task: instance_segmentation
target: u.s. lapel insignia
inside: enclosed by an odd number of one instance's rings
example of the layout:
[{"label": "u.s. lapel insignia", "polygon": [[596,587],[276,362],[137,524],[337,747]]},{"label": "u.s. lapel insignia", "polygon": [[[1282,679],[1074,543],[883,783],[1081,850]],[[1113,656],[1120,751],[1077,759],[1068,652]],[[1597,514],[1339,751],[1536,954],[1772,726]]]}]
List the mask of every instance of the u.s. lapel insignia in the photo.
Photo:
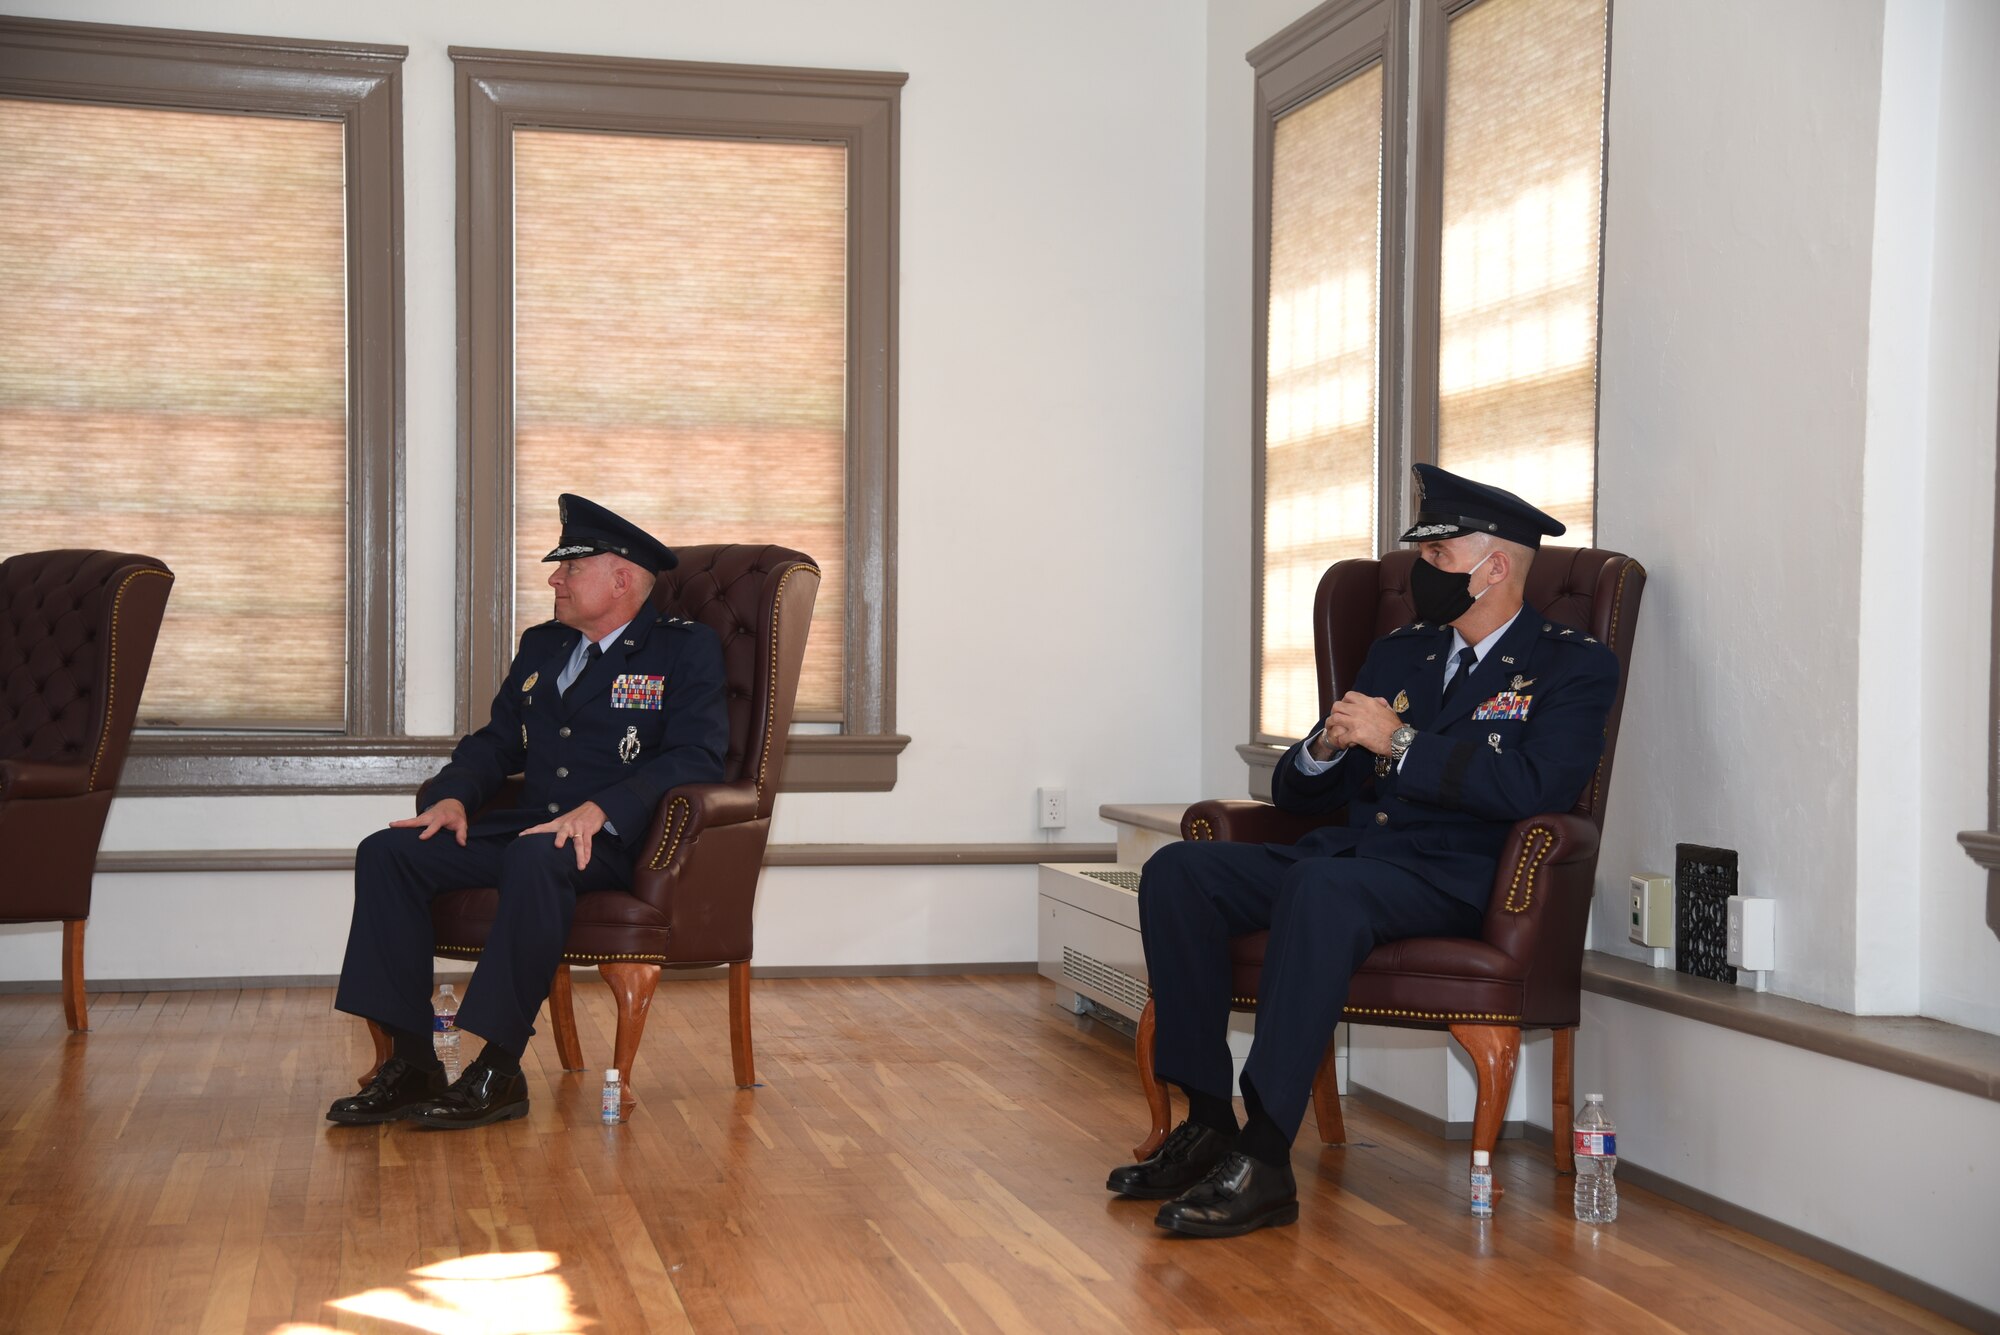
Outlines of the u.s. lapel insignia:
[{"label": "u.s. lapel insignia", "polygon": [[520,689],[525,693],[531,691],[536,685],[539,679],[539,675],[538,671],[533,671],[530,675],[522,684]]},{"label": "u.s. lapel insignia", "polygon": [[1501,753],[1501,735],[1498,733],[1489,733],[1487,739],[1488,745],[1497,753]]},{"label": "u.s. lapel insignia", "polygon": [[1534,684],[1535,679],[1516,674],[1511,681],[1511,690],[1518,692]]},{"label": "u.s. lapel insignia", "polygon": [[1505,664],[1512,666],[1516,661],[1514,657],[1510,655],[1501,655],[1501,661]]},{"label": "u.s. lapel insignia", "polygon": [[1437,658],[1437,654],[1433,653],[1428,655],[1427,654],[1425,661],[1428,662],[1433,661]]},{"label": "u.s. lapel insignia", "polygon": [[624,737],[618,742],[617,751],[621,761],[630,764],[639,756],[641,746],[635,725],[627,727]]},{"label": "u.s. lapel insignia", "polygon": [[1398,714],[1406,712],[1411,704],[1406,691],[1399,690],[1391,705],[1392,710]]}]

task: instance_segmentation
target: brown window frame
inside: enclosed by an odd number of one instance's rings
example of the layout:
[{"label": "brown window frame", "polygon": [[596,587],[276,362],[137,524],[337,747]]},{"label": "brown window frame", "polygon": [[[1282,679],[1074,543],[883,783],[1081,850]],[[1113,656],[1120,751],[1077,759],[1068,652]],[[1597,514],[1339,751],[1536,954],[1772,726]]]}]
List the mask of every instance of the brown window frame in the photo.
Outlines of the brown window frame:
[{"label": "brown window frame", "polygon": [[1252,470],[1252,601],[1250,741],[1238,750],[1267,779],[1271,762],[1294,738],[1279,739],[1261,730],[1265,475],[1273,155],[1277,123],[1285,114],[1379,63],[1383,70],[1382,170],[1377,316],[1377,544],[1380,549],[1393,539],[1404,465],[1402,457],[1405,207],[1408,0],[1330,0],[1249,52],[1246,58],[1256,71],[1256,111],[1253,167]]},{"label": "brown window frame", "polygon": [[897,319],[900,91],[908,76],[901,73],[729,65],[452,47],[457,107],[458,203],[460,551],[458,705],[460,727],[468,730],[506,670],[512,652],[513,314],[513,130],[525,128],[838,142],[848,148],[849,238],[847,393],[847,664],[840,732],[792,735],[782,787],[791,791],[877,791],[891,789],[906,738],[894,729]]},{"label": "brown window frame", "polygon": [[0,18],[0,95],[8,98],[338,120],[344,127],[346,175],[348,466],[347,670],[344,727],[339,733],[192,728],[142,731],[135,736],[120,791],[135,795],[399,791],[421,782],[445,748],[438,740],[403,737],[402,476],[404,433],[403,272],[401,238],[401,69],[406,47],[254,37],[61,21]]},{"label": "brown window frame", "polygon": [[[1370,52],[1384,65],[1382,272],[1378,335],[1382,370],[1378,394],[1377,551],[1390,551],[1415,510],[1409,464],[1437,461],[1438,383],[1447,46],[1450,20],[1483,0],[1330,0],[1246,54],[1257,75],[1257,113],[1253,184],[1252,583],[1253,614],[1249,738],[1236,749],[1248,767],[1252,794],[1269,798],[1271,772],[1289,742],[1261,732],[1264,462],[1269,280],[1271,148],[1278,116],[1364,67]],[[1602,332],[1603,231],[1608,199],[1610,39],[1616,0],[1606,0],[1605,153],[1600,159],[1598,331]],[[1413,53],[1408,38],[1414,8],[1417,37]],[[2000,677],[1996,677],[1996,717],[2000,717]]]}]

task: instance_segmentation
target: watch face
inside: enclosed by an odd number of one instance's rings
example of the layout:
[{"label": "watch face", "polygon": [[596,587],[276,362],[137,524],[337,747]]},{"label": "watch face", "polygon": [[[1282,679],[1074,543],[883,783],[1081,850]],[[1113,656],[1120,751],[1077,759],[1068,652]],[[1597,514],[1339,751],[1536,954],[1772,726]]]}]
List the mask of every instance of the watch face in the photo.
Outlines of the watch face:
[{"label": "watch face", "polygon": [[1416,729],[1410,725],[1405,725],[1395,730],[1391,735],[1390,742],[1392,746],[1400,749],[1407,748],[1414,740],[1418,734]]}]

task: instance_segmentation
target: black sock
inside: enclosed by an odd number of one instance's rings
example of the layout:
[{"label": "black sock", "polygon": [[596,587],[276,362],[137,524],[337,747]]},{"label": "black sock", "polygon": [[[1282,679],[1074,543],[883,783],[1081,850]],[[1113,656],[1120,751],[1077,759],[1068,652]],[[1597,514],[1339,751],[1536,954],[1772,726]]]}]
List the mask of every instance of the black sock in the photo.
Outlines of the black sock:
[{"label": "black sock", "polygon": [[388,1029],[393,1045],[393,1056],[418,1069],[441,1069],[441,1063],[436,1054],[432,1036],[429,1032],[415,1033],[398,1029]]},{"label": "black sock", "polygon": [[520,1072],[520,1054],[511,1051],[494,1042],[489,1041],[483,1048],[480,1059],[488,1068],[499,1075],[510,1076]]},{"label": "black sock", "polygon": [[1227,1135],[1235,1135],[1239,1128],[1232,1101],[1228,1098],[1215,1095],[1200,1090],[1183,1087],[1189,1101],[1188,1119],[1198,1125],[1220,1131]]},{"label": "black sock", "polygon": [[1248,1079],[1241,1082],[1246,1112],[1245,1124],[1234,1145],[1235,1150],[1265,1164],[1281,1167],[1289,1164],[1292,1136],[1284,1133],[1266,1111]]}]

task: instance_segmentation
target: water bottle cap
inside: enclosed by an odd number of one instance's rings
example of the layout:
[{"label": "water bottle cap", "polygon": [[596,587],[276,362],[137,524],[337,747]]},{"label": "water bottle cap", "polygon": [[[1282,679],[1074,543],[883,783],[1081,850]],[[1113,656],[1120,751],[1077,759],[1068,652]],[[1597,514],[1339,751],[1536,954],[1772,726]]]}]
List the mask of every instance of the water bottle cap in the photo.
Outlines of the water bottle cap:
[{"label": "water bottle cap", "polygon": [[1490,1155],[1488,1151],[1480,1150],[1474,1150],[1472,1158],[1474,1166],[1486,1166],[1490,1164]]},{"label": "water bottle cap", "polygon": [[1586,1103],[1602,1103],[1605,1097],[1600,1093],[1589,1093],[1585,1095]]},{"label": "water bottle cap", "polygon": [[620,1071],[616,1068],[607,1068],[605,1075],[605,1079],[609,1082],[617,1082],[620,1078]]}]

